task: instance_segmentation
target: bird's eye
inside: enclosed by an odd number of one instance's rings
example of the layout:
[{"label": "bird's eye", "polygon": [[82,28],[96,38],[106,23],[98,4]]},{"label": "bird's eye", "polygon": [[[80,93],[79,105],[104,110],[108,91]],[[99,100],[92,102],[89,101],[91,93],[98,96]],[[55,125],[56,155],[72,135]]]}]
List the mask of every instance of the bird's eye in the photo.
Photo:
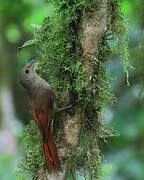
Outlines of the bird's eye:
[{"label": "bird's eye", "polygon": [[29,74],[29,70],[25,70],[26,75],[28,72]]}]

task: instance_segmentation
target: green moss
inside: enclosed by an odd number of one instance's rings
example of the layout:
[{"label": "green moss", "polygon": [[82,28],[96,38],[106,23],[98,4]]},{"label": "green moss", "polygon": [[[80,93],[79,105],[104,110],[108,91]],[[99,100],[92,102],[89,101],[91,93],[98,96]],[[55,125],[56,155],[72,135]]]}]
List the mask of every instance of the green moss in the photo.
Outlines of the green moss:
[{"label": "green moss", "polygon": [[36,172],[41,168],[44,168],[44,162],[45,164],[44,157],[42,147],[42,142],[39,129],[38,128],[33,120],[29,122],[29,124],[25,129],[24,133],[22,136],[24,147],[24,148],[26,151],[26,153],[23,159],[18,163],[17,170],[17,179],[23,178],[23,179],[27,180],[28,177],[35,177]]},{"label": "green moss", "polygon": [[[97,53],[90,56],[87,60],[92,68],[91,71],[91,79],[89,76],[87,67],[83,65],[82,50],[79,37],[79,33],[78,31],[80,27],[82,17],[90,18],[93,12],[99,10],[99,1],[81,0],[59,0],[55,1],[49,0],[48,2],[53,6],[53,12],[51,9],[51,16],[44,19],[41,29],[35,31],[34,38],[36,45],[35,51],[39,54],[40,58],[39,62],[37,64],[37,70],[40,75],[47,80],[55,90],[57,95],[59,104],[77,103],[84,109],[85,115],[83,119],[83,131],[79,146],[75,149],[70,158],[70,169],[81,171],[81,166],[86,171],[82,174],[85,176],[85,173],[88,169],[90,179],[101,179],[101,175],[103,164],[98,144],[99,138],[107,138],[113,136],[114,134],[112,130],[106,130],[102,125],[101,115],[103,106],[114,101],[114,97],[110,91],[109,78],[106,71],[106,63],[109,63],[113,53],[113,51],[109,45],[109,40],[118,38],[120,43],[118,44],[120,49],[119,54],[125,58],[124,65],[124,70],[128,76],[127,69],[129,65],[128,61],[127,44],[126,36],[127,32],[123,16],[120,10],[120,6],[116,0],[111,0],[108,5],[109,11],[109,27],[108,31],[103,38],[102,42],[99,43],[99,48]],[[43,168],[43,157],[41,149],[41,144],[34,144],[34,140],[30,133],[27,133],[25,142],[28,146],[28,153],[31,155],[21,162],[20,169],[31,171],[33,174],[37,169],[37,165]],[[34,128],[38,134],[36,125],[32,124],[26,130]],[[34,138],[40,139],[39,134]],[[30,163],[27,168],[27,162]]]},{"label": "green moss", "polygon": [[112,39],[116,40],[117,38],[118,42],[117,50],[116,54],[120,55],[120,56],[123,60],[123,67],[125,74],[126,72],[127,83],[129,86],[129,80],[128,82],[129,77],[129,73],[128,72],[129,68],[133,68],[130,64],[128,58],[129,60],[128,43],[128,22],[127,22],[121,9],[120,0],[119,1],[115,0],[111,0],[109,3],[109,15],[110,13],[109,20],[109,31],[108,33]]}]

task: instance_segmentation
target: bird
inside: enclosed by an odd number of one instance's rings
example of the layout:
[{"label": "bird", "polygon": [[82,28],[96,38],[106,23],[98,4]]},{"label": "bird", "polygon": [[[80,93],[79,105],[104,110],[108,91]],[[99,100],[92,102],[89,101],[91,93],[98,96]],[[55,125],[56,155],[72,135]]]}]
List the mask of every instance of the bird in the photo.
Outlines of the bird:
[{"label": "bird", "polygon": [[56,146],[54,141],[53,130],[53,124],[54,108],[54,104],[56,97],[56,95],[49,83],[37,74],[34,67],[37,60],[37,58],[34,58],[32,62],[24,67],[21,71],[19,77],[19,83],[26,89],[29,99],[29,103],[31,112],[34,119],[40,131],[42,136],[43,148],[45,160],[45,164],[49,174],[50,174],[54,171],[61,171],[62,173],[61,163],[58,155]]}]

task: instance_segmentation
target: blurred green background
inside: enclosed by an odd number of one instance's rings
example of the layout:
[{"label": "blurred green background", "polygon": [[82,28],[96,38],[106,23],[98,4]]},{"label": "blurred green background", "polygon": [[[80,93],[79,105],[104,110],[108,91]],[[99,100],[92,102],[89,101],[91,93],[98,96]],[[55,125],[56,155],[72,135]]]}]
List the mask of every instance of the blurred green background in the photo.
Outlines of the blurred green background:
[{"label": "blurred green background", "polygon": [[[111,64],[107,66],[107,70],[112,80],[110,82],[113,92],[117,98],[117,102],[111,106],[104,107],[104,118],[106,127],[112,127],[120,133],[120,137],[114,137],[107,140],[107,143],[103,143],[101,148],[104,155],[104,161],[113,167],[107,170],[109,178],[104,179],[121,180],[144,180],[144,95],[143,91],[144,87],[144,81],[143,79],[144,71],[144,6],[142,0],[124,0],[121,4],[125,16],[129,23],[129,42],[130,62],[136,69],[129,71],[129,80],[131,85],[127,86],[125,73],[124,75],[121,61],[119,57],[113,57]],[[21,69],[29,58],[33,57],[33,51],[32,47],[26,47],[18,53],[18,48],[26,41],[32,38],[36,25],[41,25],[43,18],[50,14],[50,6],[48,5],[46,0],[0,0],[0,180],[16,180],[16,175],[15,168],[18,161],[24,152],[21,142],[21,135],[24,127],[29,121],[32,118],[28,108],[27,97],[25,91],[18,85],[17,80],[18,74]],[[77,177],[78,180],[82,178]]]}]

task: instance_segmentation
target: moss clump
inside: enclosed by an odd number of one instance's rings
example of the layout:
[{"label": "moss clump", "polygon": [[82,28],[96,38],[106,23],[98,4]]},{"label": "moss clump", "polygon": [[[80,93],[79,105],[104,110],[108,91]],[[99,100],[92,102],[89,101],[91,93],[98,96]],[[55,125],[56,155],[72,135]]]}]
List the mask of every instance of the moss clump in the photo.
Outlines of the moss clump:
[{"label": "moss clump", "polygon": [[17,172],[18,179],[22,178],[27,179],[28,177],[32,177],[34,178],[36,173],[38,169],[43,168],[44,168],[44,162],[45,164],[44,157],[42,147],[42,142],[39,129],[38,128],[34,121],[32,120],[27,127],[26,127],[22,136],[24,148],[26,151],[25,157],[20,161],[17,167],[18,167]]},{"label": "moss clump", "polygon": [[126,72],[127,83],[129,86],[129,80],[128,82],[129,77],[129,73],[128,72],[129,68],[133,68],[130,64],[128,58],[129,58],[128,45],[128,23],[125,18],[123,12],[121,11],[120,0],[119,1],[115,0],[111,0],[110,2],[109,0],[109,15],[110,13],[109,20],[109,28],[107,36],[108,39],[117,40],[118,44],[117,48],[117,52],[114,52],[119,55],[123,60],[123,67],[125,74]]}]

